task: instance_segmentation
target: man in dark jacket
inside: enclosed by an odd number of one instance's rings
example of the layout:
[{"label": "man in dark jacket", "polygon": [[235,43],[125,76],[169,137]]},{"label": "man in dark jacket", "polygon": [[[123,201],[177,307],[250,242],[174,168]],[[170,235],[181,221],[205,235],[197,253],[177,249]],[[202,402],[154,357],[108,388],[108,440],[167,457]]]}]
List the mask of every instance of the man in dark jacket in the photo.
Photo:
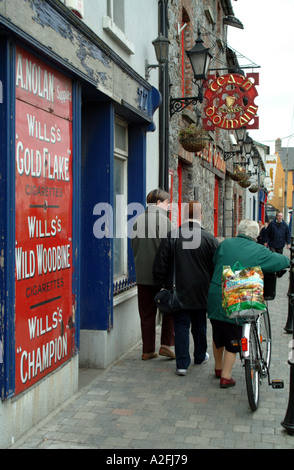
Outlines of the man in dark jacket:
[{"label": "man in dark jacket", "polygon": [[207,300],[210,282],[213,274],[213,257],[215,250],[219,243],[212,235],[201,227],[201,203],[191,200],[187,206],[188,212],[187,219],[176,232],[169,233],[167,239],[162,241],[156,255],[153,267],[153,277],[155,286],[170,288],[172,279],[173,257],[173,246],[176,250],[176,288],[180,299],[184,306],[183,310],[174,314],[176,369],[177,375],[185,375],[191,361],[189,350],[189,336],[190,324],[194,343],[194,364],[201,364],[207,361],[209,357],[207,353],[206,322]]},{"label": "man in dark jacket", "polygon": [[283,219],[282,213],[278,213],[275,220],[271,221],[268,226],[266,232],[266,242],[264,245],[268,247],[271,251],[283,254],[283,249],[286,243],[287,248],[290,249],[290,232],[288,226]]}]

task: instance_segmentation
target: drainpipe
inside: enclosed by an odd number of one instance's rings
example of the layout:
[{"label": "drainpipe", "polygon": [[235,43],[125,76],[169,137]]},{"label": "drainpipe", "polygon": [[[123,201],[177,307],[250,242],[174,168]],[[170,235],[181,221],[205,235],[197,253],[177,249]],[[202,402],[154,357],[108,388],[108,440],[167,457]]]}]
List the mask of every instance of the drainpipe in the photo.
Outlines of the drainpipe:
[{"label": "drainpipe", "polygon": [[[162,104],[159,110],[159,183],[159,187],[169,192],[169,83],[168,62],[167,60],[163,67],[160,67],[159,90],[162,96]],[[168,0],[159,0],[159,31],[164,37],[168,37]]]}]

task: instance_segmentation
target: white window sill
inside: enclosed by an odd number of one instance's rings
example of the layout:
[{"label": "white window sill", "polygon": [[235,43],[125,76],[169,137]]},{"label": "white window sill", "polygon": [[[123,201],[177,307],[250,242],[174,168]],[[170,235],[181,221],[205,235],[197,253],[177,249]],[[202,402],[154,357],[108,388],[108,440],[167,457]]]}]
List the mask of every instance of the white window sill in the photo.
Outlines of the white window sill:
[{"label": "white window sill", "polygon": [[134,44],[130,41],[121,29],[114,23],[110,17],[104,15],[103,20],[103,29],[122,47],[129,55],[134,54],[135,50]]},{"label": "white window sill", "polygon": [[137,287],[134,287],[113,297],[113,306],[115,307],[117,305],[130,299],[137,295]]}]

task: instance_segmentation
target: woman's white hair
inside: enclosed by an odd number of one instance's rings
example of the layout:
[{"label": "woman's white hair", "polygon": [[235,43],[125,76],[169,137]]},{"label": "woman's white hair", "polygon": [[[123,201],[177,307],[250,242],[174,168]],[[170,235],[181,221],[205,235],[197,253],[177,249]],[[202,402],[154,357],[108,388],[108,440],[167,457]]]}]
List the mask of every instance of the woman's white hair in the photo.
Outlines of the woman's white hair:
[{"label": "woman's white hair", "polygon": [[240,223],[238,227],[238,235],[244,235],[249,237],[253,239],[255,239],[258,237],[260,229],[258,223],[255,221],[245,219],[240,222]]}]

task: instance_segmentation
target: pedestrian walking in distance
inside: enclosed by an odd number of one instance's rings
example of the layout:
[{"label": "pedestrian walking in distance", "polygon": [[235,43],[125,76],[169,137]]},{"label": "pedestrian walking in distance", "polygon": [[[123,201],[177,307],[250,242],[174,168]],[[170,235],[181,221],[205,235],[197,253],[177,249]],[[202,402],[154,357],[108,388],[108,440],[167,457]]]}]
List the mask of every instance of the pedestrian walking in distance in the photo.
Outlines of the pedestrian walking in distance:
[{"label": "pedestrian walking in distance", "polygon": [[266,230],[266,241],[265,246],[267,246],[271,251],[283,254],[283,250],[286,245],[289,250],[290,248],[290,231],[288,226],[284,220],[282,213],[278,213],[275,219],[270,222]]},{"label": "pedestrian walking in distance", "polygon": [[[171,224],[168,218],[167,213],[169,207],[170,197],[169,193],[161,189],[155,189],[148,193],[146,201],[147,205],[145,212],[136,219],[133,229],[131,244],[134,257],[138,295],[138,306],[140,318],[143,348],[142,353],[142,360],[147,360],[159,357],[155,351],[157,307],[154,298],[159,289],[153,285],[153,280],[152,269],[156,253],[162,240],[171,229]],[[174,346],[174,325],[172,315],[164,315],[162,319],[161,332],[161,346],[159,350],[159,355],[174,359],[176,355],[170,346]]]}]

